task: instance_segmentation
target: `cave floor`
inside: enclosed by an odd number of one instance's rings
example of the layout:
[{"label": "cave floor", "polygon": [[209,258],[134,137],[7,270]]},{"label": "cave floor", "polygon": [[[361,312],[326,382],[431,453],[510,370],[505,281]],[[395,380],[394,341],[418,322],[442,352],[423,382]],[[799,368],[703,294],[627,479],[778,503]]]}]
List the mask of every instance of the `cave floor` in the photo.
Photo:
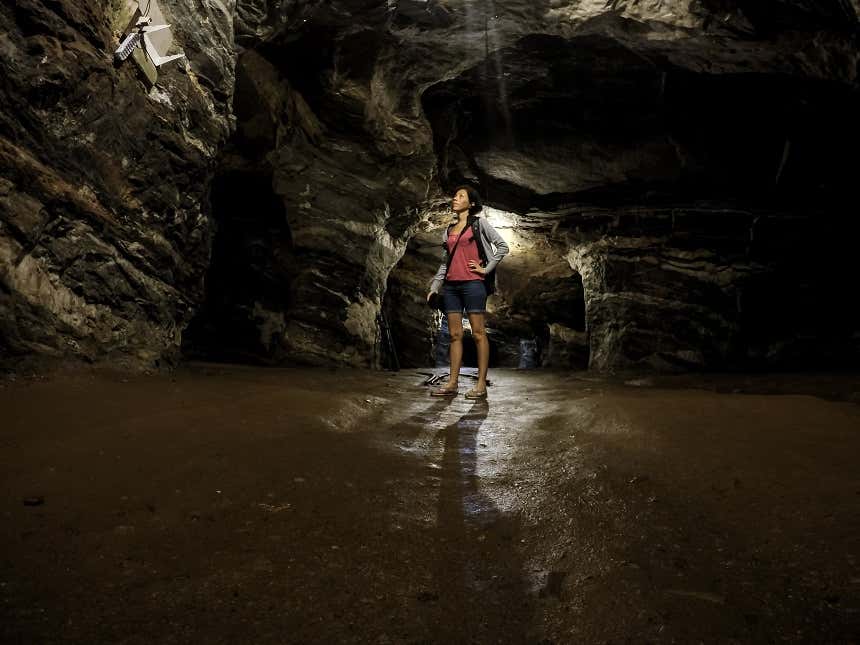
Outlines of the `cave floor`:
[{"label": "cave floor", "polygon": [[462,643],[721,642],[852,642],[860,635],[860,467],[860,380],[856,375],[702,376],[629,378],[495,369],[488,402],[431,399],[413,369],[396,374],[353,370],[271,369],[196,364],[169,375],[132,376],[93,371],[1,381],[0,643]]}]

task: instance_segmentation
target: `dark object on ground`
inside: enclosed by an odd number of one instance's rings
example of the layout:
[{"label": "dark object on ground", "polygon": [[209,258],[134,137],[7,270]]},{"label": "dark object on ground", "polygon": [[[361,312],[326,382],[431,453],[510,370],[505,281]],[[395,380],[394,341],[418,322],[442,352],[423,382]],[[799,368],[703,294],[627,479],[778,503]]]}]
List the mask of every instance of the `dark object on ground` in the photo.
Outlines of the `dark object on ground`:
[{"label": "dark object on ground", "polygon": [[[417,374],[429,377],[421,384],[425,386],[435,385],[449,378],[450,372],[439,373],[437,374],[432,374],[424,372],[420,372]],[[477,374],[460,371],[460,377],[468,377],[477,380],[478,378]],[[485,382],[488,387],[492,385],[492,383],[489,379]]]},{"label": "dark object on ground", "polygon": [[378,323],[381,330],[383,343],[387,351],[387,362],[390,369],[395,372],[400,370],[400,364],[392,332],[385,313],[381,311],[377,317]]}]

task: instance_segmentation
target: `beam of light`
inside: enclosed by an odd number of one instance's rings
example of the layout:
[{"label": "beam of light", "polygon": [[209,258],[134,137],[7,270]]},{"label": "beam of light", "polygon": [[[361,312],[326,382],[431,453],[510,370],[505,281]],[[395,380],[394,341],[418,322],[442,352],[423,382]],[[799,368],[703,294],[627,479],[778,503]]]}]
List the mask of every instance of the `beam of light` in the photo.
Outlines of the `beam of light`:
[{"label": "beam of light", "polygon": [[500,20],[501,16],[497,14],[494,0],[487,0],[485,7],[484,23],[485,39],[485,54],[487,58],[487,64],[492,61],[496,78],[499,106],[504,124],[504,133],[509,144],[513,144],[513,135],[508,95],[502,56],[503,39],[500,34]]},{"label": "beam of light", "polygon": [[[484,205],[482,215],[494,228],[501,229],[507,229],[514,230],[518,225],[518,218],[516,214],[489,206]],[[510,241],[505,237],[508,242]]]}]

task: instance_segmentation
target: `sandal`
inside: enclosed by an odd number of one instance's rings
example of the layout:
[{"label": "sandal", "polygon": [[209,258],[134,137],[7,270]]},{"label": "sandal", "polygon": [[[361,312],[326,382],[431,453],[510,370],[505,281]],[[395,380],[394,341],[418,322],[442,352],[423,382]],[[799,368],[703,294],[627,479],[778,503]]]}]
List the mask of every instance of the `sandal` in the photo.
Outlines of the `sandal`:
[{"label": "sandal", "polygon": [[449,386],[447,385],[431,391],[431,396],[443,397],[446,396],[456,396],[459,390],[457,386]]},{"label": "sandal", "polygon": [[465,398],[470,399],[481,399],[487,397],[487,393],[486,389],[478,391],[475,387],[465,393]]}]

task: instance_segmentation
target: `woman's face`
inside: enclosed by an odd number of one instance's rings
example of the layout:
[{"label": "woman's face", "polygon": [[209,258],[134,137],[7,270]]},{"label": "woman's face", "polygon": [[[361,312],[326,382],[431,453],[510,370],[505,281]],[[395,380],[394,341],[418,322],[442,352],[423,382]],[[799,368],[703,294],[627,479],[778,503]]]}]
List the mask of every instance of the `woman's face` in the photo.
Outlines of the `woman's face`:
[{"label": "woman's face", "polygon": [[452,209],[456,212],[461,212],[469,209],[470,205],[469,195],[465,189],[460,189],[455,194],[452,201]]}]

